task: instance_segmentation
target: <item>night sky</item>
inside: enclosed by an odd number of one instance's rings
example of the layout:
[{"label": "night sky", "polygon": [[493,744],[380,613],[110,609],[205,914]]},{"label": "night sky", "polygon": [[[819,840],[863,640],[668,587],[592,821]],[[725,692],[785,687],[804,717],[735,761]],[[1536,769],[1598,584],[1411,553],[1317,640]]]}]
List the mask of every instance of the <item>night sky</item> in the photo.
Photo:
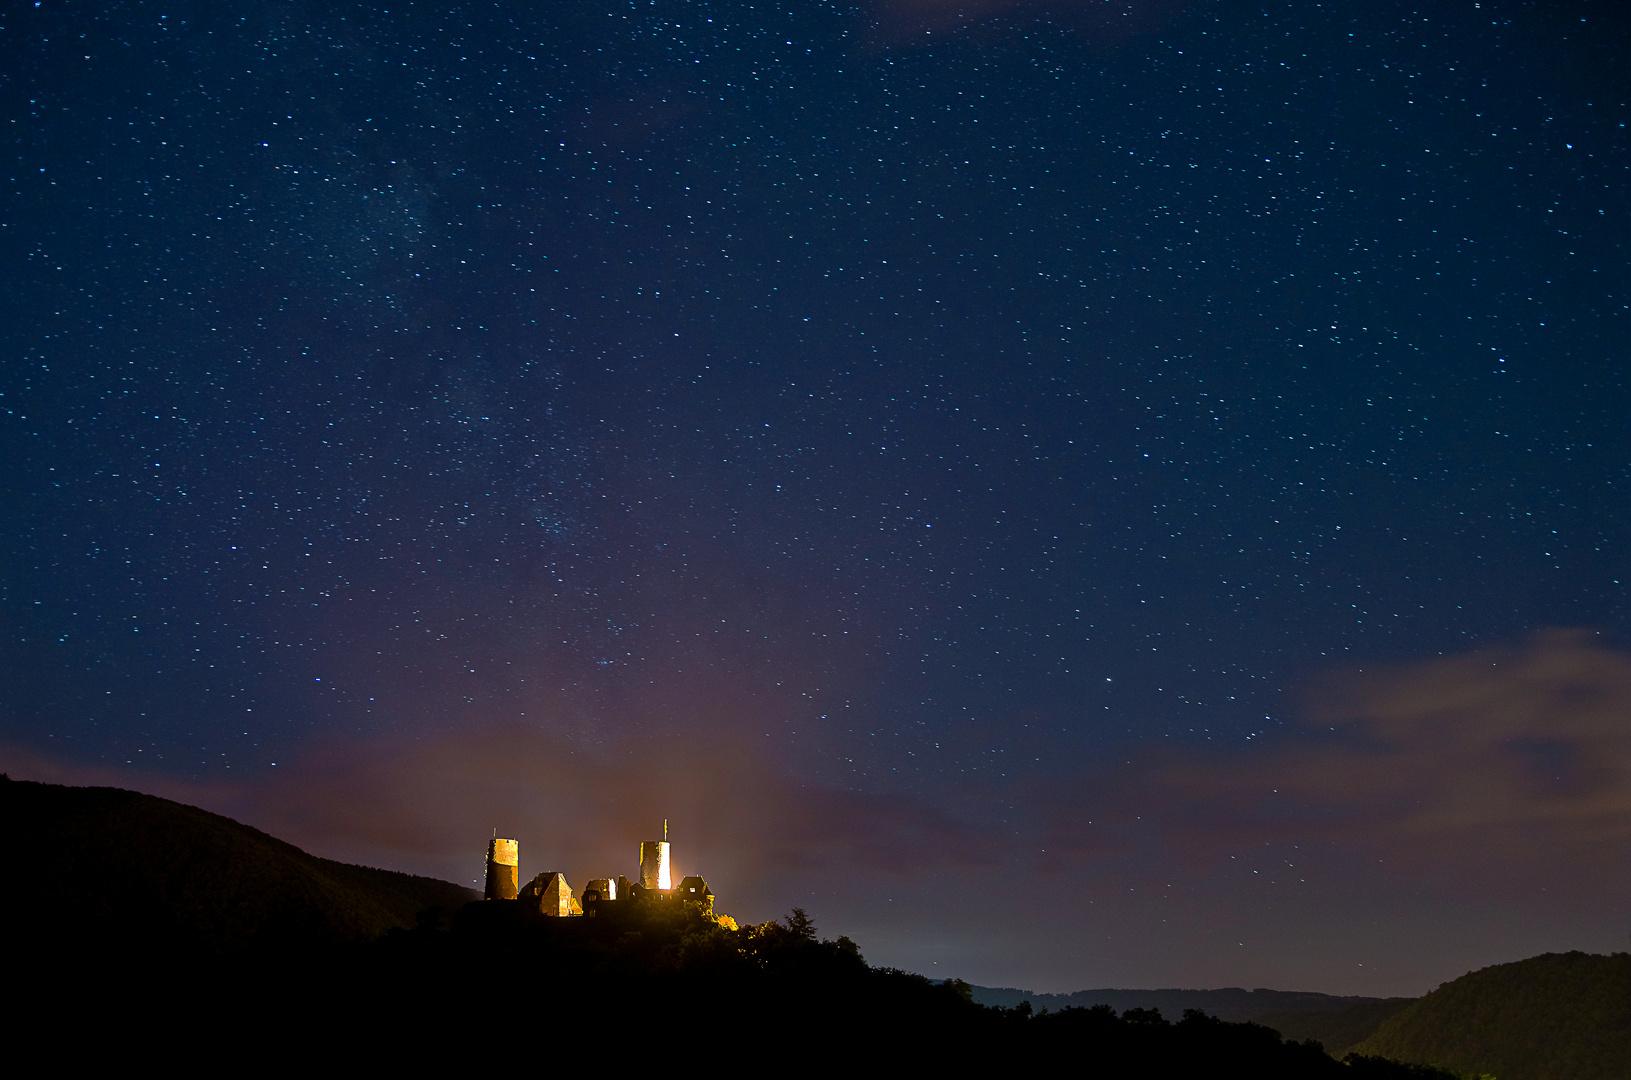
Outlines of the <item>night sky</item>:
[{"label": "night sky", "polygon": [[471,883],[493,830],[521,839],[522,873],[628,874],[667,817],[679,871],[706,875],[725,911],[758,922],[803,905],[825,935],[850,934],[871,962],[1025,988],[1242,985],[1374,994],[1418,994],[1469,969],[1556,949],[1624,950],[1631,927],[1631,399],[1631,15],[1621,3],[1156,0],[429,3],[43,3],[0,13],[0,762],[13,776],[136,787],[230,814],[320,854]]}]

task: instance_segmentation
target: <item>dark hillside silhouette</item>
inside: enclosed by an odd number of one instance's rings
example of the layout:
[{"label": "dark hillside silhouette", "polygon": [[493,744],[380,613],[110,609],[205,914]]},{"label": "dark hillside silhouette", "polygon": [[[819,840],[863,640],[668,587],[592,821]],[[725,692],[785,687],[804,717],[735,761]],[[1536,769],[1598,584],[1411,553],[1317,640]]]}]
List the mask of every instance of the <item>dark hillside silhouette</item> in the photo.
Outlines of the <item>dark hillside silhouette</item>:
[{"label": "dark hillside silhouette", "polygon": [[1606,956],[1574,952],[1546,955],[1482,969],[1445,984],[1382,1023],[1377,1032],[1354,1049],[1397,1059],[1433,1063],[1458,1071],[1495,1074],[1502,1080],[1622,1080],[1631,1074],[1631,955],[1622,952]]},{"label": "dark hillside silhouette", "polygon": [[1062,1062],[1088,1077],[1249,1076],[1256,1080],[1395,1080],[1436,1075],[1380,1060],[1339,1064],[1314,1043],[1287,1042],[1268,1026],[1222,1021],[1192,1009],[1174,1022],[1155,1009],[987,1007],[974,1002],[970,985],[868,966],[854,941],[822,939],[813,918],[798,908],[779,921],[735,929],[688,900],[636,903],[577,918],[548,917],[518,900],[466,901],[474,893],[450,884],[322,860],[221,816],[133,792],[0,781],[0,832],[10,873],[4,894],[9,1028],[16,1043],[62,1048],[80,1066],[163,1060],[169,1068],[217,1068],[224,1062],[324,1070],[518,1070],[541,1058],[552,1066],[804,1073],[813,1068],[1055,1070]]},{"label": "dark hillside silhouette", "polygon": [[18,928],[21,949],[155,949],[227,956],[255,949],[302,948],[375,939],[394,927],[412,927],[427,908],[458,909],[477,894],[447,882],[325,860],[223,816],[148,795],[112,788],[76,788],[0,779],[0,839],[10,882],[0,896],[7,925]]},{"label": "dark hillside silhouette", "polygon": [[1288,1040],[1319,1041],[1335,1056],[1341,1057],[1375,1032],[1383,1022],[1418,999],[1410,998],[1387,998],[1361,1002],[1336,1009],[1304,1010],[1273,1013],[1252,1017],[1255,1021],[1278,1031]]}]

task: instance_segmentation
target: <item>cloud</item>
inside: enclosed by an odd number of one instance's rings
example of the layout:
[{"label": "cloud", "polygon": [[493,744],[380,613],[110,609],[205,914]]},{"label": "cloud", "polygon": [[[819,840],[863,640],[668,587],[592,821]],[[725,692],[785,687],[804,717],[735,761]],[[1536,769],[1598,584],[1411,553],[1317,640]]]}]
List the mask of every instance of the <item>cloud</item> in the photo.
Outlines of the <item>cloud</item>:
[{"label": "cloud", "polygon": [[1551,628],[1518,645],[1418,663],[1330,675],[1308,693],[1303,733],[1266,753],[1190,758],[1153,765],[1149,779],[1168,824],[1191,834],[1298,835],[1385,846],[1415,857],[1576,860],[1623,849],[1631,834],[1631,656],[1606,647],[1589,631]]},{"label": "cloud", "polygon": [[[1104,764],[943,788],[933,797],[848,790],[789,768],[731,722],[712,726],[708,738],[636,729],[593,741],[569,736],[571,725],[490,724],[459,731],[311,743],[252,782],[197,784],[153,773],[75,766],[0,745],[0,766],[19,778],[131,787],[212,809],[328,857],[474,883],[492,831],[520,839],[523,874],[562,869],[576,887],[589,877],[636,872],[637,844],[670,823],[677,871],[703,873],[731,915],[758,922],[806,905],[829,932],[855,935],[874,960],[927,971],[942,963],[982,979],[1045,978],[1066,989],[1090,966],[1111,978],[1305,983],[1331,989],[1401,992],[1478,963],[1555,948],[1608,947],[1631,875],[1631,657],[1582,630],[1547,630],[1509,647],[1326,676],[1305,689],[1299,729],[1237,751],[1124,747]],[[993,900],[1020,904],[1021,917],[993,919]],[[1332,955],[1365,963],[1336,979]],[[1244,968],[1243,940],[1264,949]]]},{"label": "cloud", "polygon": [[1119,764],[958,792],[939,800],[843,789],[798,775],[725,723],[709,738],[638,732],[593,743],[525,725],[487,725],[463,732],[315,742],[254,783],[200,785],[159,774],[67,765],[10,747],[3,758],[13,775],[62,782],[131,786],[226,813],[320,854],[467,881],[479,876],[483,842],[493,831],[521,838],[526,865],[582,877],[632,872],[637,844],[671,821],[678,864],[748,891],[775,892],[775,882],[851,873],[903,876],[995,870],[1047,876],[1097,874],[1135,859],[1176,857],[1195,867],[1252,843],[1325,843],[1409,860],[1467,864],[1589,863],[1631,843],[1631,656],[1606,647],[1590,631],[1553,629],[1509,647],[1416,663],[1330,674],[1307,689],[1302,728],[1274,743],[1231,752],[1167,748],[1116,755]]}]

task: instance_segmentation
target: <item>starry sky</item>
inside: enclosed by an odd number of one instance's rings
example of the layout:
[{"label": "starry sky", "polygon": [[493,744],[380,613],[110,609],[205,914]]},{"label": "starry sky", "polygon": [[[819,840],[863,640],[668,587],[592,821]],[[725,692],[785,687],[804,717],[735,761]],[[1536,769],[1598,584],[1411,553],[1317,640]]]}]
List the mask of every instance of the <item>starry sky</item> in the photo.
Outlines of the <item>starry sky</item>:
[{"label": "starry sky", "polygon": [[522,873],[631,874],[634,847],[669,819],[678,870],[707,875],[725,910],[757,922],[800,905],[879,964],[1032,989],[1240,985],[1372,994],[1420,993],[1471,968],[1557,949],[1623,950],[1631,919],[1631,634],[1626,366],[1631,353],[1631,18],[1618,3],[1161,0],[439,3],[40,1],[0,12],[0,463],[0,760],[13,776],[136,787],[227,813],[321,854],[471,882],[492,831],[521,838]]}]

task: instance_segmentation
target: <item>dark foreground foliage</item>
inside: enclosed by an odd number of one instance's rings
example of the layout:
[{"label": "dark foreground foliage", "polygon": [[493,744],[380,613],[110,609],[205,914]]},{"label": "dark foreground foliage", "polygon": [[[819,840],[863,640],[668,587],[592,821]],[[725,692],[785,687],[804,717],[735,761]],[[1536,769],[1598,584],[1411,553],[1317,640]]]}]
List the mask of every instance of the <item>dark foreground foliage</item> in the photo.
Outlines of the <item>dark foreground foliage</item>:
[{"label": "dark foreground foliage", "polygon": [[1174,1023],[1150,1009],[1117,1014],[1107,1006],[1033,1014],[1029,1008],[995,1009],[974,1004],[966,986],[867,965],[853,942],[820,940],[802,911],[762,926],[728,930],[686,905],[653,906],[614,918],[531,919],[514,903],[477,903],[453,913],[427,911],[418,929],[393,931],[371,944],[247,953],[235,960],[205,954],[109,953],[18,975],[33,997],[12,1019],[45,1043],[70,1038],[81,1060],[162,1061],[199,1067],[252,1054],[255,1065],[284,1066],[319,1060],[339,1069],[517,1069],[535,1061],[576,1069],[595,1064],[807,1072],[810,1068],[926,1069],[1061,1068],[1086,1077],[1225,1076],[1381,1080],[1432,1075],[1380,1060],[1338,1064],[1313,1043],[1288,1043],[1260,1024],[1223,1022],[1192,1010]]},{"label": "dark foreground foliage", "polygon": [[1083,1077],[1399,1078],[1429,1075],[1377,1059],[1338,1064],[1313,1043],[1287,1043],[1271,1028],[1190,1013],[1173,1022],[1153,1010],[989,1008],[974,1004],[969,986],[869,966],[849,939],[821,940],[806,914],[738,930],[683,902],[630,905],[571,920],[529,915],[518,902],[467,902],[468,891],[443,883],[324,861],[217,815],[131,792],[0,782],[0,827],[11,874],[3,897],[5,1003],[0,1012],[15,1057],[32,1050],[81,1069],[158,1062],[173,1070],[351,1072],[470,1070],[503,1075],[528,1068],[693,1069],[802,1074],[818,1067],[878,1070],[1063,1069]]},{"label": "dark foreground foliage", "polygon": [[1415,999],[1401,997],[1362,1002],[1336,1009],[1262,1014],[1252,1017],[1257,1022],[1276,1029],[1288,1040],[1319,1041],[1333,1054],[1340,1056],[1374,1033],[1385,1020],[1410,1005]]}]

